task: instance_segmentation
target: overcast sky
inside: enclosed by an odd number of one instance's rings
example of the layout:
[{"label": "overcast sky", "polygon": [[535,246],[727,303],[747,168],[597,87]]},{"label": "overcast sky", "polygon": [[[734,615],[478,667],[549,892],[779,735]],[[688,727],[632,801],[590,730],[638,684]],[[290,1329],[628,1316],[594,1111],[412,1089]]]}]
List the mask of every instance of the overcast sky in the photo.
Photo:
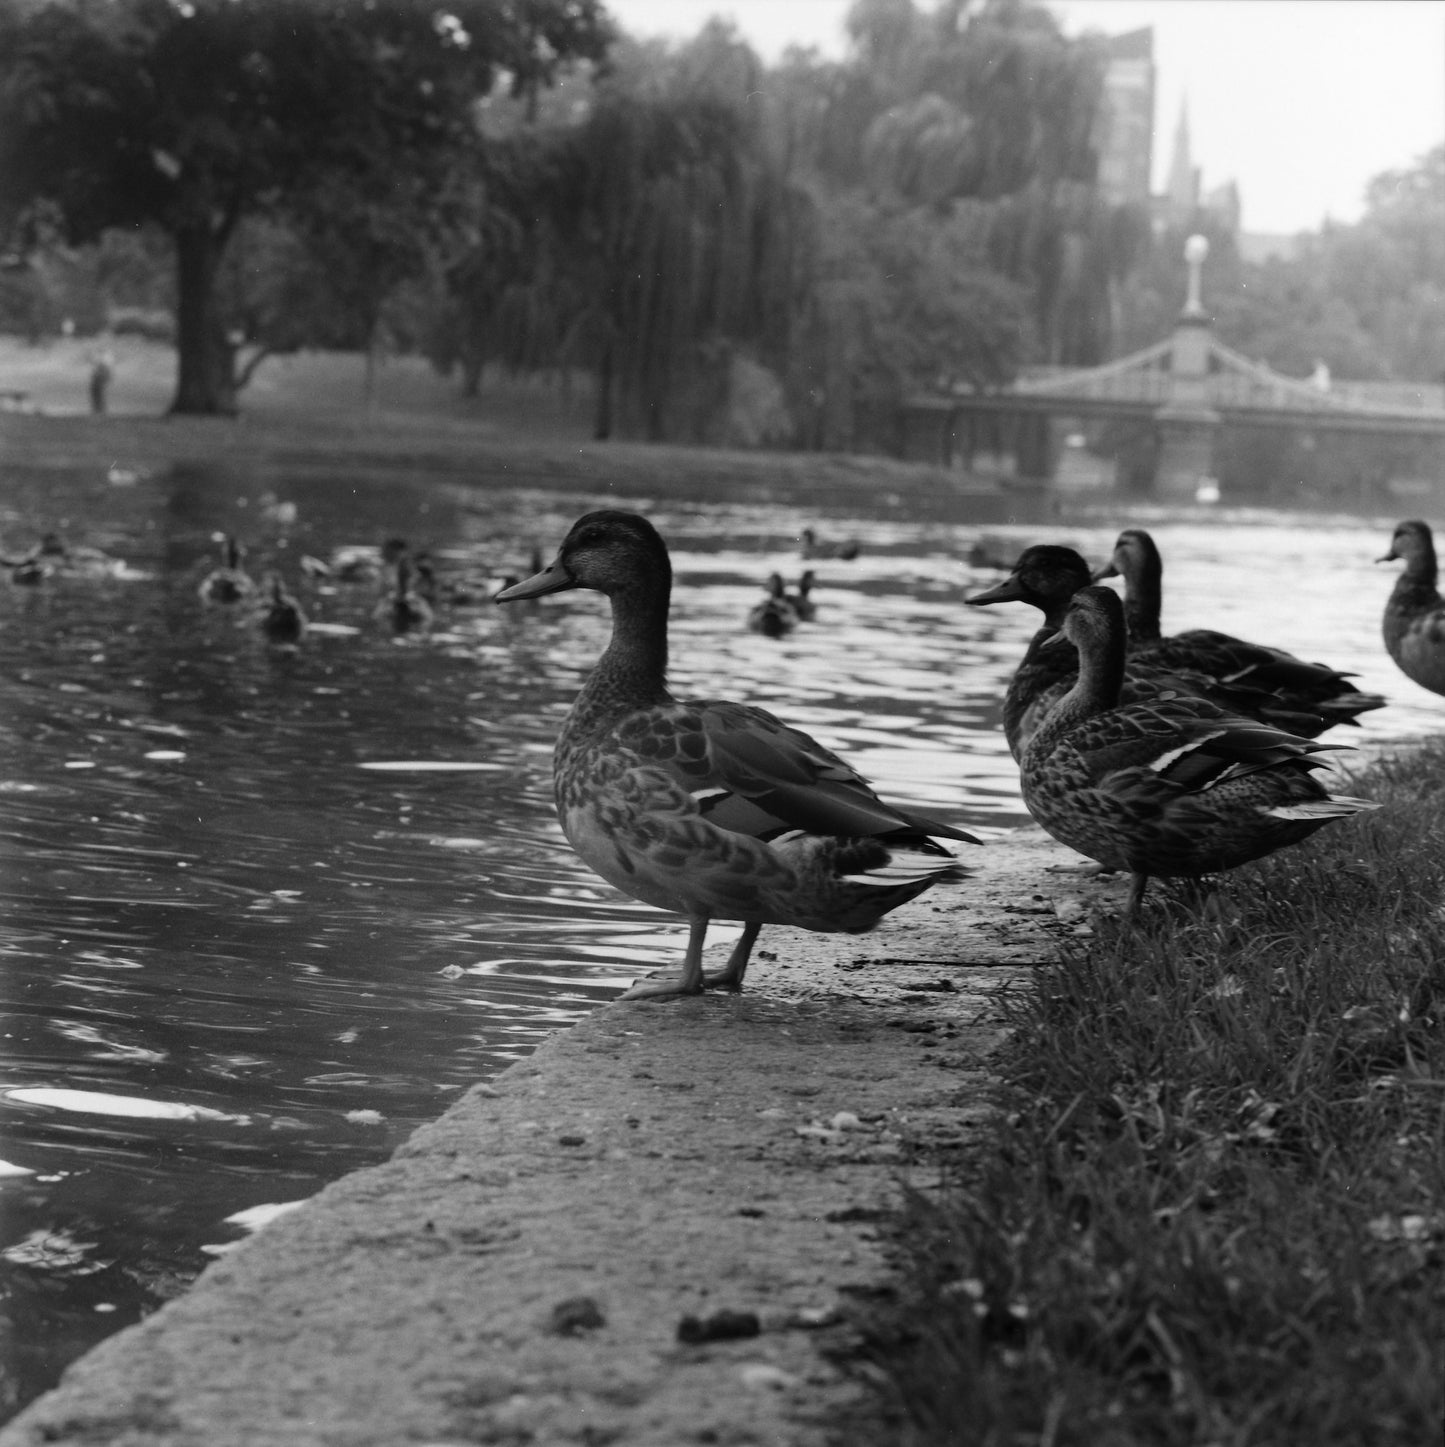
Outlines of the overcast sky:
[{"label": "overcast sky", "polygon": [[[1233,178],[1241,189],[1245,229],[1266,232],[1313,230],[1325,219],[1358,220],[1366,183],[1378,173],[1411,165],[1445,138],[1445,0],[1050,0],[1071,35],[1089,28],[1115,34],[1147,25],[1154,27],[1158,81],[1155,153],[1156,189],[1162,187],[1181,106],[1186,96],[1193,152],[1207,189]],[[789,44],[813,45],[831,59],[845,55],[844,19],[853,0],[604,0],[623,27],[636,34],[688,38],[712,15],[728,16],[766,61],[775,61]]]}]

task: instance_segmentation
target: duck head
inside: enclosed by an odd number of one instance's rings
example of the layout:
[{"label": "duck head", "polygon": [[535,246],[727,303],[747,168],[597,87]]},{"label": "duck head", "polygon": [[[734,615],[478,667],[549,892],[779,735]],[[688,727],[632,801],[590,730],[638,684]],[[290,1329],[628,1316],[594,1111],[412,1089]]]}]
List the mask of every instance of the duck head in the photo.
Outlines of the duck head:
[{"label": "duck head", "polygon": [[212,533],[212,541],[219,543],[222,565],[233,570],[239,570],[246,555],[246,548],[232,535],[220,531]]},{"label": "duck head", "polygon": [[608,509],[587,513],[573,524],[553,561],[536,574],[500,591],[493,600],[502,603],[539,597],[572,589],[590,589],[611,597],[660,589],[665,595],[671,588],[671,570],[666,545],[652,524],[638,514]]},{"label": "duck head", "polygon": [[1096,582],[1109,577],[1122,576],[1128,581],[1136,581],[1145,577],[1162,573],[1162,560],[1152,536],[1143,529],[1130,528],[1122,531],[1116,540],[1110,560],[1092,573],[1092,581]]},{"label": "duck head", "polygon": [[1067,641],[1074,644],[1082,655],[1106,651],[1122,638],[1125,626],[1122,600],[1114,591],[1101,585],[1089,585],[1078,591],[1071,600],[1064,614],[1060,628],[1044,646],[1053,646]]},{"label": "duck head", "polygon": [[1045,654],[1068,645],[1078,658],[1078,676],[1070,693],[1056,705],[1056,709],[1087,714],[1117,706],[1124,680],[1127,630],[1123,602],[1113,590],[1101,585],[1088,585],[1075,594],[1065,609],[1057,629],[1038,643],[1039,650]]},{"label": "duck head", "polygon": [[1431,528],[1422,520],[1414,519],[1400,522],[1394,530],[1389,550],[1377,562],[1402,560],[1406,562],[1406,575],[1423,577],[1433,582],[1437,573],[1437,563]]},{"label": "duck head", "polygon": [[1000,602],[1022,601],[1040,609],[1056,627],[1070,599],[1090,582],[1090,570],[1084,558],[1074,549],[1059,545],[1034,545],[1024,550],[1007,577],[997,585],[965,600],[972,605],[987,605]]}]

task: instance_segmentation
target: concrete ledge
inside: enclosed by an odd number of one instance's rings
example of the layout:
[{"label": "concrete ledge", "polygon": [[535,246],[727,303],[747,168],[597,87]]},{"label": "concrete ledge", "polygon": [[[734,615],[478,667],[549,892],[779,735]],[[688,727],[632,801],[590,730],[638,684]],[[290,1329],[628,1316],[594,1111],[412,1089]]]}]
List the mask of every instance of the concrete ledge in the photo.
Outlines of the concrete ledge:
[{"label": "concrete ledge", "polygon": [[833,1363],[867,1297],[889,1290],[890,1266],[870,1224],[894,1202],[902,1178],[930,1186],[949,1163],[964,1161],[986,1112],[987,1055],[1001,1035],[996,996],[1054,951],[1094,897],[1122,886],[1076,873],[1081,860],[1035,831],[966,854],[972,877],[929,893],[862,938],[766,930],[744,996],[605,1006],[462,1100],[383,1163],[340,1180],[206,1270],[189,1293],[92,1351],[0,1433],[0,1447],[64,1443],[117,1447],[392,1447],[401,1443],[762,1444],[823,1447],[831,1425],[868,1409],[863,1392]]}]

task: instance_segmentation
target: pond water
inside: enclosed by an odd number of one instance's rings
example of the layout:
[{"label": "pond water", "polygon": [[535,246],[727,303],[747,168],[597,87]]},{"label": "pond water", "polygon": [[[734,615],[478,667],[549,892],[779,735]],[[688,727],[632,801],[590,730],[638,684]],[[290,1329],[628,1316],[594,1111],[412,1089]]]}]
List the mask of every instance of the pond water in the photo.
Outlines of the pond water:
[{"label": "pond water", "polygon": [[[683,926],[602,886],[570,853],[551,814],[550,750],[563,713],[608,635],[604,600],[580,593],[500,610],[486,600],[501,575],[525,573],[534,546],[549,557],[572,519],[597,501],[556,489],[458,485],[400,473],[331,474],[316,468],[253,474],[218,465],[109,477],[68,467],[8,470],[0,500],[0,554],[19,553],[47,530],[99,551],[30,588],[1,587],[0,934],[6,1007],[0,1116],[4,1139],[0,1417],[8,1416],[99,1339],[151,1311],[278,1205],[303,1199],[340,1174],[377,1161],[463,1092],[682,949]],[[987,832],[1026,822],[998,717],[1004,685],[1038,616],[1022,606],[969,609],[963,601],[999,575],[963,562],[981,534],[1011,554],[1030,541],[1065,540],[1100,561],[1125,517],[1085,516],[983,527],[943,499],[923,519],[896,498],[762,501],[745,492],[700,503],[608,498],[649,513],[674,549],[673,686],[680,693],[724,693],[766,705],[843,752],[889,796]],[[1440,729],[1445,703],[1396,674],[1379,645],[1378,619],[1394,570],[1374,567],[1394,521],[1157,513],[1146,517],[1166,556],[1166,628],[1213,625],[1348,668],[1393,701],[1350,737],[1383,741]],[[393,536],[427,547],[473,597],[442,608],[430,634],[396,637],[376,616],[377,582],[311,581],[300,562]],[[253,573],[278,568],[319,625],[296,651],[267,647],[251,619],[201,606],[196,587],[215,562],[217,530],[243,539]],[[747,632],[743,619],[771,570],[799,576],[798,535],[805,526],[864,541],[856,561],[816,563],[818,619],[780,642]]]}]

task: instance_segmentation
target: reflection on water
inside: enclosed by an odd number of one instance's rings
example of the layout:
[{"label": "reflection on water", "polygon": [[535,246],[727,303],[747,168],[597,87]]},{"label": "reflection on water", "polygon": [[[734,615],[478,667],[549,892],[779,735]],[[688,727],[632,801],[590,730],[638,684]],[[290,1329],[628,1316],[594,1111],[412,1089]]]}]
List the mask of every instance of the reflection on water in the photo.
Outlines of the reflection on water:
[{"label": "reflection on water", "polygon": [[[244,475],[218,466],[179,468],[120,489],[79,471],[11,472],[0,508],[0,545],[14,555],[49,529],[102,552],[0,597],[0,661],[9,684],[0,716],[3,983],[9,1012],[0,1111],[4,1124],[4,1329],[16,1371],[4,1385],[6,1413],[52,1382],[67,1360],[184,1287],[208,1258],[279,1207],[386,1153],[460,1093],[681,948],[681,926],[608,890],[570,855],[550,811],[550,750],[560,719],[608,633],[603,600],[579,593],[503,611],[485,601],[503,574],[525,572],[534,546],[549,552],[589,500],[556,492],[444,485],[409,476]],[[976,827],[1023,823],[1016,773],[999,729],[999,699],[1037,616],[1022,608],[967,609],[963,600],[997,575],[964,563],[979,529],[947,518],[906,519],[895,499],[853,512],[718,497],[703,506],[642,504],[674,546],[673,688],[682,693],[727,693],[766,705],[844,752],[889,795]],[[1378,615],[1391,578],[1370,564],[1388,537],[1388,524],[1209,523],[1151,520],[1166,559],[1166,627],[1214,625],[1351,668],[1396,705],[1368,718],[1356,737],[1395,738],[1439,728],[1441,703],[1394,673],[1378,644]],[[378,583],[310,577],[300,562],[399,535],[430,548],[466,605],[442,606],[431,634],[396,639],[374,619]],[[198,601],[219,529],[245,540],[254,572],[276,568],[318,625],[297,651],[267,648],[255,627]],[[857,561],[816,563],[818,619],[780,642],[747,632],[743,621],[771,570],[798,576],[797,534],[810,522],[866,542]],[[1009,548],[1052,537],[1102,560],[1120,520],[990,528]]]}]

